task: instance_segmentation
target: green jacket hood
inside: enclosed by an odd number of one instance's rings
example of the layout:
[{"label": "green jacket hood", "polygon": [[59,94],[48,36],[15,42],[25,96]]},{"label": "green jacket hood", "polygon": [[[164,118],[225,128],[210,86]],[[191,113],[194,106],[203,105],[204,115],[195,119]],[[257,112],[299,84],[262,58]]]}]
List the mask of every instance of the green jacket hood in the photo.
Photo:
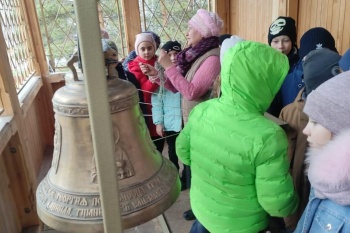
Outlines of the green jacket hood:
[{"label": "green jacket hood", "polygon": [[221,67],[221,82],[222,101],[228,101],[239,104],[241,107],[250,111],[256,111],[263,113],[267,110],[282,84],[289,70],[289,64],[287,56],[265,44],[249,41],[243,41],[228,49],[224,55]]}]

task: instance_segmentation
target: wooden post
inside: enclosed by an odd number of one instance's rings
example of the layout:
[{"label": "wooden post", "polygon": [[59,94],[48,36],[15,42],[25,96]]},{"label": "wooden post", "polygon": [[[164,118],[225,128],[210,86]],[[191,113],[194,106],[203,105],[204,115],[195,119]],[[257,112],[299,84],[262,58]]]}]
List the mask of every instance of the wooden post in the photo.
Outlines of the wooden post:
[{"label": "wooden post", "polygon": [[122,9],[123,13],[124,25],[126,36],[127,47],[129,52],[133,50],[134,50],[135,38],[137,34],[141,33],[141,23],[139,5],[139,1],[137,0],[122,0]]},{"label": "wooden post", "polygon": [[27,19],[29,30],[30,34],[31,32],[32,44],[35,55],[35,59],[37,63],[39,66],[40,71],[38,70],[42,76],[47,76],[49,75],[49,68],[47,64],[46,57],[42,40],[38,18],[35,6],[34,0],[25,0],[23,1],[24,5],[24,8],[25,12],[24,13]]},{"label": "wooden post", "polygon": [[87,96],[90,122],[93,142],[94,154],[97,169],[100,194],[102,206],[102,210],[104,229],[104,233],[122,233],[119,197],[117,177],[117,170],[114,155],[114,140],[113,136],[110,109],[107,92],[107,80],[105,77],[105,66],[101,43],[101,36],[98,19],[97,5],[96,0],[74,0],[74,4],[77,20],[80,50],[81,51],[85,86]]},{"label": "wooden post", "polygon": [[38,68],[37,71],[38,75],[42,77],[43,81],[43,85],[45,96],[44,102],[47,109],[46,116],[42,118],[47,120],[42,124],[45,124],[45,140],[47,140],[47,145],[53,145],[54,127],[54,117],[53,106],[51,101],[53,94],[51,83],[47,81],[50,77],[49,68],[47,63],[46,56],[40,30],[40,25],[39,25],[37,13],[34,0],[26,0],[22,3],[24,3],[25,14],[28,22],[29,30],[31,34],[32,42],[31,46],[32,46],[36,62]]},{"label": "wooden post", "polygon": [[2,116],[13,116],[15,111],[20,111],[20,107],[14,82],[12,71],[10,66],[8,54],[7,55],[6,43],[3,32],[1,23],[0,26],[0,61],[1,59],[0,66],[0,78],[1,78],[0,82],[1,96],[4,106],[4,110],[5,110]]},{"label": "wooden post", "polygon": [[105,27],[103,17],[103,10],[101,4],[101,2],[99,1],[97,2],[98,6],[98,13],[99,23],[100,29],[105,30],[106,30]]},{"label": "wooden post", "polygon": [[221,30],[221,34],[232,34],[232,32],[230,30],[230,0],[213,0],[213,11],[215,12],[223,19],[224,23],[223,29]]}]

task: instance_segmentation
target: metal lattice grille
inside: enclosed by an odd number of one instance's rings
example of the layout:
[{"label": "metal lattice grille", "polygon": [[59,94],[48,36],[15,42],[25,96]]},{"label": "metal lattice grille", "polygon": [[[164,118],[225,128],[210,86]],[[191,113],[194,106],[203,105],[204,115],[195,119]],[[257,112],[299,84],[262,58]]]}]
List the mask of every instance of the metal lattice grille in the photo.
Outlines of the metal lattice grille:
[{"label": "metal lattice grille", "polygon": [[141,15],[142,27],[144,31],[152,31],[158,34],[161,38],[163,43],[169,40],[176,40],[184,45],[186,41],[186,33],[188,25],[187,24],[191,17],[201,8],[205,9],[210,10],[211,4],[211,0],[157,0],[159,1],[151,0],[140,0],[139,3]]},{"label": "metal lattice grille", "polygon": [[2,29],[4,36],[6,44],[8,56],[14,79],[17,92],[19,92],[21,88],[26,82],[35,72],[34,59],[33,52],[31,49],[30,42],[31,40],[28,25],[25,18],[24,12],[24,5],[22,0],[0,0],[0,17]]},{"label": "metal lattice grille", "polygon": [[77,33],[76,20],[75,18],[73,1],[67,0],[36,0],[36,7],[38,12],[39,24],[40,24],[43,42],[50,67],[50,71],[59,71],[62,69],[66,69],[66,64],[68,60],[74,53],[77,43]]},{"label": "metal lattice grille", "polygon": [[125,33],[121,5],[120,1],[113,0],[108,1],[104,0],[105,1],[99,1],[99,6],[101,13],[99,14],[102,18],[102,22],[100,22],[100,27],[108,32],[111,40],[112,40],[116,43],[118,47],[119,57],[125,57],[128,51],[127,50],[125,39]]},{"label": "metal lattice grille", "polygon": [[[35,0],[45,49],[52,72],[57,71],[68,71],[66,63],[71,56],[76,51],[77,45],[77,30],[74,12],[73,0]],[[211,0],[139,0],[139,5],[141,17],[141,25],[142,31],[152,31],[158,34],[163,42],[170,40],[177,40],[184,45],[186,41],[187,21],[194,15],[198,9],[202,8],[210,10]],[[121,7],[121,1],[117,0],[98,0],[99,5],[100,27],[108,32],[110,39],[115,42],[119,50],[119,58],[124,57],[128,54],[126,42],[126,38],[123,19],[123,13]]]},{"label": "metal lattice grille", "polygon": [[[36,0],[36,6],[44,45],[50,67],[50,72],[59,71],[67,71],[67,62],[77,49],[77,28],[73,2],[72,0]],[[121,3],[117,0],[101,0],[99,3],[100,27],[108,32],[110,39],[116,42],[122,57],[125,56],[126,48],[125,43],[122,14],[121,11]]]}]

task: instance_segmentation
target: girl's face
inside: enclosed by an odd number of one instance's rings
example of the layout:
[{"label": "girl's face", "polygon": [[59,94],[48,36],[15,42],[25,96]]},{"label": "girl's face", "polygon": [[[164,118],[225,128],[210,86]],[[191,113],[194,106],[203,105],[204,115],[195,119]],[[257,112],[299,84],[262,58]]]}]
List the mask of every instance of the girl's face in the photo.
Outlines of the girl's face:
[{"label": "girl's face", "polygon": [[194,29],[189,26],[187,31],[186,35],[188,46],[194,47],[196,45],[201,41],[203,37],[202,36],[198,31]]},{"label": "girl's face", "polygon": [[292,43],[289,37],[285,35],[280,35],[282,36],[278,36],[273,39],[272,39],[271,43],[271,47],[272,47],[286,55],[288,55],[290,52],[292,48]]},{"label": "girl's face", "polygon": [[327,144],[331,139],[332,137],[332,133],[327,129],[321,125],[311,119],[309,119],[309,121],[305,128],[304,127],[303,133],[308,136],[307,139],[311,148],[320,148]]},{"label": "girl's face", "polygon": [[138,47],[138,54],[141,58],[145,60],[149,60],[153,58],[155,54],[155,50],[152,43],[150,42],[144,41],[146,42],[141,42]]},{"label": "girl's face", "polygon": [[170,58],[172,63],[175,64],[177,63],[176,57],[177,57],[178,52],[173,50],[173,51],[168,52],[168,54]]}]

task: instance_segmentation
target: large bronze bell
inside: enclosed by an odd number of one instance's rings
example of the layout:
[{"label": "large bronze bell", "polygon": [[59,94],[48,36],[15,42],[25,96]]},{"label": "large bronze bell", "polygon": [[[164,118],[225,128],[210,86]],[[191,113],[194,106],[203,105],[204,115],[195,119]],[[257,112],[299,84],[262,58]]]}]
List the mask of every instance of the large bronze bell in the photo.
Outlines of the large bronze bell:
[{"label": "large bronze bell", "polygon": [[[53,98],[53,103],[55,115],[55,125],[54,152],[52,166],[44,179],[40,183],[36,192],[38,214],[41,220],[47,225],[59,231],[72,233],[77,232],[92,233],[103,232],[103,221],[96,168],[94,157],[88,110],[84,82],[76,80],[57,90]],[[173,164],[159,153],[152,142],[139,107],[137,90],[131,83],[117,78],[108,79],[108,91],[113,128],[115,159],[118,170],[116,179],[118,183],[120,196],[120,207],[123,229],[134,227],[151,220],[165,211],[176,201],[180,191],[180,184],[177,170]]]}]

